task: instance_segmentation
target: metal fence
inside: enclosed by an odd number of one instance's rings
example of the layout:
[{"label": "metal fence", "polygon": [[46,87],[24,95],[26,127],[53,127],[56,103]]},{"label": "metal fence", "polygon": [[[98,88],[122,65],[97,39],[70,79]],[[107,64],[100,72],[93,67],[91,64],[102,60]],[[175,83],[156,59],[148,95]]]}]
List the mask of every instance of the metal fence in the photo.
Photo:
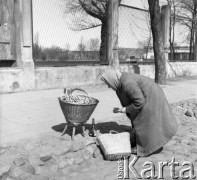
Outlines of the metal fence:
[{"label": "metal fence", "polygon": [[125,5],[121,5],[119,8],[119,26],[118,41],[119,47],[119,59],[122,61],[132,61],[132,60],[137,58],[138,59],[143,58],[146,51],[147,47],[151,45],[152,38],[151,35],[151,31],[149,25],[149,14],[146,10],[133,7]]},{"label": "metal fence", "polygon": [[[61,0],[32,0],[33,14],[33,39],[34,43],[33,50],[33,54],[35,62],[52,61],[73,61],[77,62],[82,61],[99,61],[99,50],[101,33],[101,28],[99,25],[98,27],[82,31],[74,31],[69,28],[72,26],[72,22],[66,21],[65,16],[60,6]],[[141,58],[144,53],[144,49],[140,48],[145,40],[149,37],[148,22],[148,12],[143,10],[131,7],[125,5],[121,5],[119,9],[119,57],[120,61],[125,61],[131,59],[134,57]]]},{"label": "metal fence", "polygon": [[85,60],[89,60],[98,61],[99,59],[100,33],[100,27],[98,27],[82,31],[75,31],[71,30],[72,22],[68,22],[68,19],[64,13],[61,4],[61,0],[32,0],[33,16],[33,52],[34,60],[38,62],[43,61],[65,61],[74,60],[78,61]]},{"label": "metal fence", "polygon": [[[33,50],[33,56],[36,64],[43,65],[43,62],[57,62],[58,66],[69,64],[68,65],[83,63],[84,64],[99,64],[99,50],[101,38],[101,26],[81,31],[74,31],[69,28],[73,25],[71,20],[68,22],[69,17],[66,17],[61,6],[60,7],[61,0],[32,0],[33,10],[33,39],[34,43]],[[119,58],[120,62],[144,61],[148,59],[153,61],[154,57],[152,46],[152,33],[150,27],[150,23],[149,12],[146,10],[121,4],[119,8],[118,42],[119,50]],[[180,57],[186,57],[184,54]],[[181,35],[177,34],[178,38]],[[180,55],[177,55],[177,59]]]},{"label": "metal fence", "polygon": [[[33,14],[33,39],[34,43],[33,50],[33,54],[35,62],[52,61],[81,61],[99,61],[99,50],[101,33],[101,28],[99,25],[98,27],[82,31],[74,31],[69,28],[72,26],[72,22],[68,22],[68,17],[66,21],[66,19],[62,9],[60,6],[61,0],[32,0]],[[119,9],[119,57],[120,61],[131,60],[133,57],[142,58],[144,53],[144,49],[142,47],[147,39],[149,38],[150,34],[148,26],[149,21],[148,18],[148,12],[144,10],[124,5],[121,5]]]}]

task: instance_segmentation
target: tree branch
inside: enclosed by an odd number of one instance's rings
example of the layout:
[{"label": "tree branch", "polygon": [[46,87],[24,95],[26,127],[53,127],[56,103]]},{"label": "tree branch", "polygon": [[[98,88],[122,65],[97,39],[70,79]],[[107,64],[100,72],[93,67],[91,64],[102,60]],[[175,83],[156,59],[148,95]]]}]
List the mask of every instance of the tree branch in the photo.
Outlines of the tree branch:
[{"label": "tree branch", "polygon": [[102,20],[103,19],[99,16],[100,15],[92,11],[86,6],[84,2],[81,1],[83,0],[79,0],[79,2],[82,7],[85,11],[85,12],[95,18]]}]

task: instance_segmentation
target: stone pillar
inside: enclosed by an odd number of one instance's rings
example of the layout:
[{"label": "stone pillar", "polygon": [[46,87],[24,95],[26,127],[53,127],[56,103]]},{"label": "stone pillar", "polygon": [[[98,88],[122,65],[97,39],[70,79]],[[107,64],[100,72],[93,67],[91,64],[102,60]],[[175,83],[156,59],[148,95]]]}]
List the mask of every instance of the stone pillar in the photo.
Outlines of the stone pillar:
[{"label": "stone pillar", "polygon": [[32,18],[32,0],[16,0],[15,3],[15,11],[16,17],[15,15],[16,29],[16,54],[17,66],[22,68],[24,72],[24,74],[27,84],[26,83],[27,89],[31,89],[34,87],[35,83],[34,68],[32,44],[33,45],[32,33],[33,35]]},{"label": "stone pillar", "polygon": [[170,6],[166,5],[165,5],[161,7],[161,14],[162,34],[163,45],[165,50],[165,59],[168,59],[169,45],[169,36],[170,20]]}]

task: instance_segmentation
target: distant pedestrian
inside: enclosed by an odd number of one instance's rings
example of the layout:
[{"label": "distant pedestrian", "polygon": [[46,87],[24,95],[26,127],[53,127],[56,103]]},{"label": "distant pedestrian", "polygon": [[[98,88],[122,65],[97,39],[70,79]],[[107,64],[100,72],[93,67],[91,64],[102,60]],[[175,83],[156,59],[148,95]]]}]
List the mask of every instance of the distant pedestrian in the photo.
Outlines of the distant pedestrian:
[{"label": "distant pedestrian", "polygon": [[111,88],[115,91],[123,107],[118,109],[114,109],[114,111],[125,113],[131,121],[133,127],[135,131],[137,154],[139,156],[147,156],[153,153],[160,152],[165,144],[174,136],[177,131],[178,127],[172,111],[170,106],[160,86],[156,84],[153,80],[147,77],[140,75],[131,73],[127,73],[114,70],[108,70],[102,75],[101,79]]}]

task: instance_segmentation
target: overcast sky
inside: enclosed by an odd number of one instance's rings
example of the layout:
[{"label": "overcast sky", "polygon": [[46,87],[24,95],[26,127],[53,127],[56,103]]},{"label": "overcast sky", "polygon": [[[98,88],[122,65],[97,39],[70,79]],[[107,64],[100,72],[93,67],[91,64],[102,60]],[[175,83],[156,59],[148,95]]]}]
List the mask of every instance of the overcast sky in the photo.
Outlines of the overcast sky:
[{"label": "overcast sky", "polygon": [[[84,42],[86,42],[91,38],[100,38],[100,27],[83,31],[78,32],[70,30],[68,25],[66,22],[59,5],[59,0],[33,0],[33,28],[34,34],[37,33],[39,34],[39,44],[46,47],[49,47],[53,45],[58,46],[64,48],[69,44],[71,50],[75,50],[82,37]],[[119,47],[137,48],[137,44],[144,39],[148,38],[147,32],[148,26],[146,20],[147,15],[142,11],[138,11],[130,9],[124,9],[124,12],[120,10],[119,29]],[[147,0],[122,0],[122,3],[132,6],[145,9],[146,4]]]}]

